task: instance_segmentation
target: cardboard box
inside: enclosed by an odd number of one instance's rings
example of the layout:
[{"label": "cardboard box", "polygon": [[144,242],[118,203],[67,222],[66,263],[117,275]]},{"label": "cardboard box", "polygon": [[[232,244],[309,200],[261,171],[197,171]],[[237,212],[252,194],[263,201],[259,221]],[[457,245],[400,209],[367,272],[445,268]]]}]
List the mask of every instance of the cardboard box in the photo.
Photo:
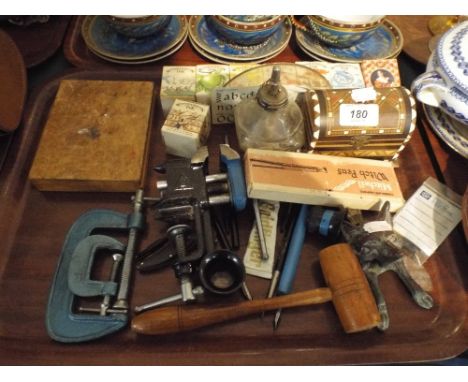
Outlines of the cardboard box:
[{"label": "cardboard box", "polygon": [[403,207],[404,201],[394,169],[390,162],[367,159],[350,158],[313,154],[252,149],[248,149],[245,155],[245,173],[248,197],[255,199],[262,199],[305,204],[331,206],[341,206],[348,208],[367,210],[379,210],[385,201],[389,200],[391,212]]},{"label": "cardboard box", "polygon": [[362,73],[367,87],[383,88],[396,87],[401,87],[401,82],[397,59],[379,59],[375,60],[364,60],[361,64]]},{"label": "cardboard box", "polygon": [[229,123],[232,124],[235,122],[234,117],[234,107],[244,100],[255,98],[259,87],[255,86],[256,87],[230,88],[215,88],[212,93],[211,105],[212,125]]},{"label": "cardboard box", "polygon": [[196,65],[196,102],[205,104],[210,106],[211,98],[211,94],[214,89],[218,87],[223,87],[225,83],[229,81],[229,65],[218,65],[213,64],[209,65]]},{"label": "cardboard box", "polygon": [[164,117],[167,116],[175,99],[179,99],[187,101],[195,101],[196,85],[196,66],[163,66],[160,94],[161,105]]},{"label": "cardboard box", "polygon": [[229,67],[229,78],[230,80],[237,76],[238,75],[248,70],[259,66],[259,64],[251,63],[246,63],[242,64],[240,63],[238,64],[230,64]]},{"label": "cardboard box", "polygon": [[360,64],[356,63],[333,63],[317,61],[309,62],[311,61],[300,61],[295,63],[317,71],[327,79],[333,89],[348,89],[365,87],[365,83],[363,77]]},{"label": "cardboard box", "polygon": [[166,153],[187,158],[191,158],[200,147],[205,144],[210,131],[210,109],[208,105],[179,100],[177,98],[174,102],[161,130],[162,136],[166,146]]}]

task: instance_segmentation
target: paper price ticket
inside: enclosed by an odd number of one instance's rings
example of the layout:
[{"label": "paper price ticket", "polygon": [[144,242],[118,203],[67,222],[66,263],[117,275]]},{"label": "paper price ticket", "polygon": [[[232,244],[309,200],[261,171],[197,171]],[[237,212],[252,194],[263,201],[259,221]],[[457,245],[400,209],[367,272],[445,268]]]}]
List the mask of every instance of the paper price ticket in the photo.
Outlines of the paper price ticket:
[{"label": "paper price ticket", "polygon": [[433,178],[428,178],[423,184],[410,198],[404,206],[395,216],[393,220],[393,226],[395,231],[411,241],[424,252],[427,257],[431,256],[450,233],[461,220],[461,196],[455,193],[445,186],[437,181]]}]

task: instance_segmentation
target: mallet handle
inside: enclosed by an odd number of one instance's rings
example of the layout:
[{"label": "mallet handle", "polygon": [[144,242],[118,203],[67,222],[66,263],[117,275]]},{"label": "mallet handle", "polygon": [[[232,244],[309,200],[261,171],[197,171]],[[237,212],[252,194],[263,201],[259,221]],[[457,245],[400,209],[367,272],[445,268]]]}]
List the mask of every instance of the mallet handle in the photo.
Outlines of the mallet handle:
[{"label": "mallet handle", "polygon": [[147,334],[165,334],[194,329],[270,310],[317,304],[332,300],[343,328],[346,333],[360,332],[377,326],[380,322],[380,316],[370,287],[358,261],[349,244],[336,244],[320,251],[319,257],[323,275],[329,288],[321,288],[267,299],[248,301],[224,307],[214,308],[205,308],[185,306],[167,307],[144,313],[134,318],[132,322],[132,329],[138,333]]},{"label": "mallet handle", "polygon": [[266,299],[247,301],[232,305],[216,308],[188,306],[181,305],[161,308],[138,315],[132,321],[132,330],[138,333],[155,335],[172,333],[190,330],[238,318],[256,314],[264,311],[317,304],[331,301],[332,297],[330,289],[326,288],[317,288],[317,289]]}]

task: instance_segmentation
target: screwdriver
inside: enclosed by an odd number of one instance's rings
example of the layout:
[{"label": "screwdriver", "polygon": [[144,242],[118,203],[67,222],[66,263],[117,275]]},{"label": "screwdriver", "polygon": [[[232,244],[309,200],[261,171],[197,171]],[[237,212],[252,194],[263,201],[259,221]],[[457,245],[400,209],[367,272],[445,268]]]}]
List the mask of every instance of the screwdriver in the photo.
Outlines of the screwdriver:
[{"label": "screwdriver", "polygon": [[286,255],[291,238],[295,222],[297,218],[300,206],[296,204],[286,206],[288,208],[287,212],[289,216],[287,216],[285,226],[286,231],[283,236],[280,247],[280,251],[276,259],[273,274],[268,292],[266,298],[272,298],[276,291],[276,288],[278,283],[279,277],[284,266]]},{"label": "screwdriver", "polygon": [[[289,294],[291,291],[301,254],[306,232],[306,222],[308,210],[308,205],[302,205],[299,211],[294,227],[288,247],[286,258],[278,286],[276,295],[282,295]],[[278,328],[281,316],[281,308],[276,313],[274,318],[273,325],[274,331]]]}]

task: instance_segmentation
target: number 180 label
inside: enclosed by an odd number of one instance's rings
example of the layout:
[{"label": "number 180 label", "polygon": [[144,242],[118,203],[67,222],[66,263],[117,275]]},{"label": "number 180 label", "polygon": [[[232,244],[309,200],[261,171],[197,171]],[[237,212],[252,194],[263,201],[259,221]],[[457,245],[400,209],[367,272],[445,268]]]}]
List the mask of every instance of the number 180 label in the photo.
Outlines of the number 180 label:
[{"label": "number 180 label", "polygon": [[378,125],[379,121],[379,105],[375,104],[341,104],[339,111],[339,122],[340,126],[346,126],[357,127],[361,126],[370,127],[374,127]]}]

